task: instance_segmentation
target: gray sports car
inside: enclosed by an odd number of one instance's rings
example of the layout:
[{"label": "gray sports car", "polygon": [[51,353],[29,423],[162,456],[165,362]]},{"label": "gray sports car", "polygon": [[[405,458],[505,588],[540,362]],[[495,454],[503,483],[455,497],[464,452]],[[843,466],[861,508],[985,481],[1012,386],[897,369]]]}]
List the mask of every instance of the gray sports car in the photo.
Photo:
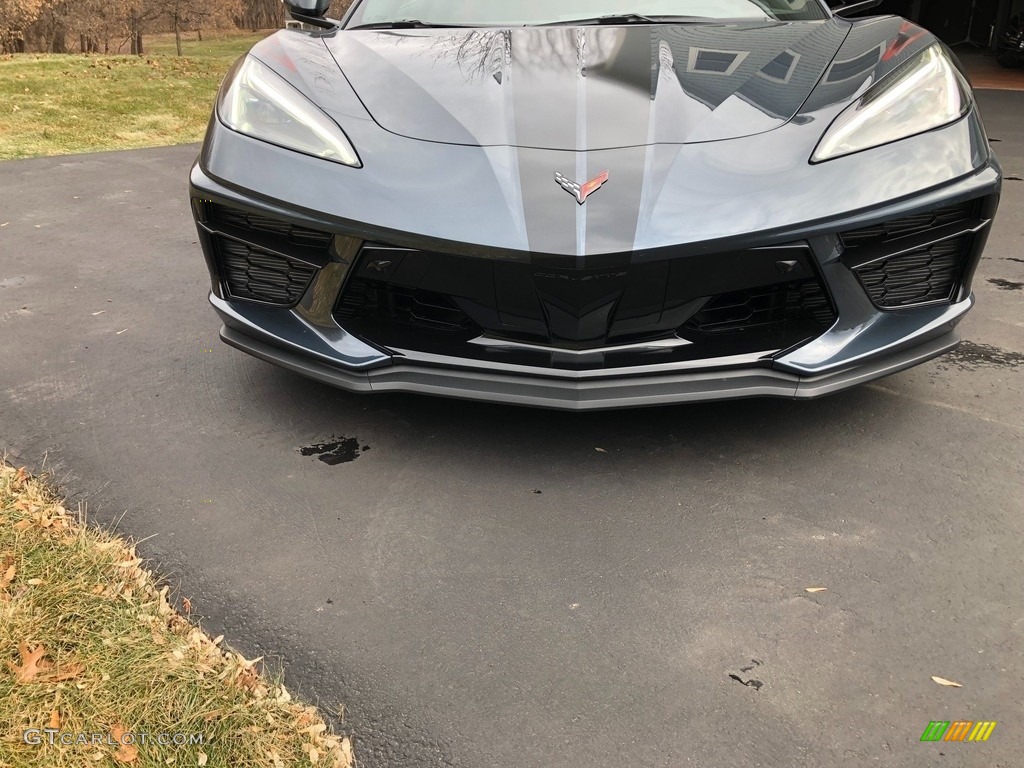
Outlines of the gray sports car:
[{"label": "gray sports car", "polygon": [[200,156],[191,173],[191,198],[225,342],[252,355],[344,389],[362,392],[412,392],[567,409],[595,409],[754,396],[814,398],[908,368],[948,351],[959,342],[955,327],[973,305],[972,280],[999,199],[1001,177],[965,76],[953,54],[929,32],[897,17],[846,18],[873,2],[831,8],[820,0],[356,0],[340,23],[325,18],[327,0],[288,0],[292,16],[313,30],[282,30],[256,45],[225,78]]}]

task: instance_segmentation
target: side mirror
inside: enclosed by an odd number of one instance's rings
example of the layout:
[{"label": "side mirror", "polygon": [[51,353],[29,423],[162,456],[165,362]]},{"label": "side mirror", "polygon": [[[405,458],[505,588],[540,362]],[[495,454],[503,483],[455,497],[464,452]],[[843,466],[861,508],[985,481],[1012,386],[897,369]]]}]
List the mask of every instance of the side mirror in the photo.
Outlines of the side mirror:
[{"label": "side mirror", "polygon": [[330,5],[330,0],[283,0],[284,4],[292,16],[300,20],[304,17],[320,18],[324,17]]},{"label": "side mirror", "polygon": [[873,8],[881,4],[882,0],[828,0],[828,4],[835,14],[841,16],[847,16]]}]

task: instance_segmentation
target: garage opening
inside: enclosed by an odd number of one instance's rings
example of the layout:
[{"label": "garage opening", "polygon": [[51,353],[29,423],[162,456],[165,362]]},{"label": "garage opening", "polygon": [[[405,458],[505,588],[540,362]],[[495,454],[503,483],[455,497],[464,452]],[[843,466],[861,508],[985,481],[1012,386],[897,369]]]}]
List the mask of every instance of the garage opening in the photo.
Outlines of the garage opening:
[{"label": "garage opening", "polygon": [[862,15],[894,14],[913,20],[931,31],[953,48],[970,73],[972,82],[977,87],[1024,90],[1024,50],[1019,49],[1020,42],[1011,41],[1016,31],[1024,28],[1024,0],[884,0],[878,7],[865,11]]},{"label": "garage opening", "polygon": [[871,14],[890,13],[908,18],[921,24],[933,32],[949,45],[969,45],[982,48],[994,48],[999,36],[1009,24],[1012,17],[1024,12],[1024,0],[885,0],[878,8],[867,12]]}]

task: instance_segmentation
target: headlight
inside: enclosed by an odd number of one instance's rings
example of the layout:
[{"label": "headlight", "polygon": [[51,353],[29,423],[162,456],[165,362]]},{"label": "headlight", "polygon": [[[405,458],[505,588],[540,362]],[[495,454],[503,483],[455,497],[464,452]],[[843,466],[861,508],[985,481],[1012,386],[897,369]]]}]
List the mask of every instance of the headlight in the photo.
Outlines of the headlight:
[{"label": "headlight", "polygon": [[839,115],[826,132],[810,160],[816,163],[882,145],[932,130],[956,121],[970,110],[972,102],[968,86],[940,46],[933,45],[899,67],[872,87],[856,102]]},{"label": "headlight", "polygon": [[312,102],[279,75],[253,57],[246,56],[228,86],[222,90],[218,105],[219,118],[230,128],[240,133],[289,149],[354,167],[361,167],[361,163],[353,147],[339,126]]}]

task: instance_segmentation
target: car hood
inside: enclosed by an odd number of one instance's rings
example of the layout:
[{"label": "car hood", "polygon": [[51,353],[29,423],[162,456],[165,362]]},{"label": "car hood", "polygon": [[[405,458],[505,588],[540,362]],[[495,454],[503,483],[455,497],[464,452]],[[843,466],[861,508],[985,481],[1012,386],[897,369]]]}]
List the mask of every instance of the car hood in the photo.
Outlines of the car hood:
[{"label": "car hood", "polygon": [[476,146],[513,146],[565,150],[596,150],[664,143],[692,143],[743,137],[775,129],[792,119],[815,87],[848,34],[849,24],[833,20],[816,22],[557,27],[344,31],[323,39],[368,112],[387,131],[418,140]]}]

